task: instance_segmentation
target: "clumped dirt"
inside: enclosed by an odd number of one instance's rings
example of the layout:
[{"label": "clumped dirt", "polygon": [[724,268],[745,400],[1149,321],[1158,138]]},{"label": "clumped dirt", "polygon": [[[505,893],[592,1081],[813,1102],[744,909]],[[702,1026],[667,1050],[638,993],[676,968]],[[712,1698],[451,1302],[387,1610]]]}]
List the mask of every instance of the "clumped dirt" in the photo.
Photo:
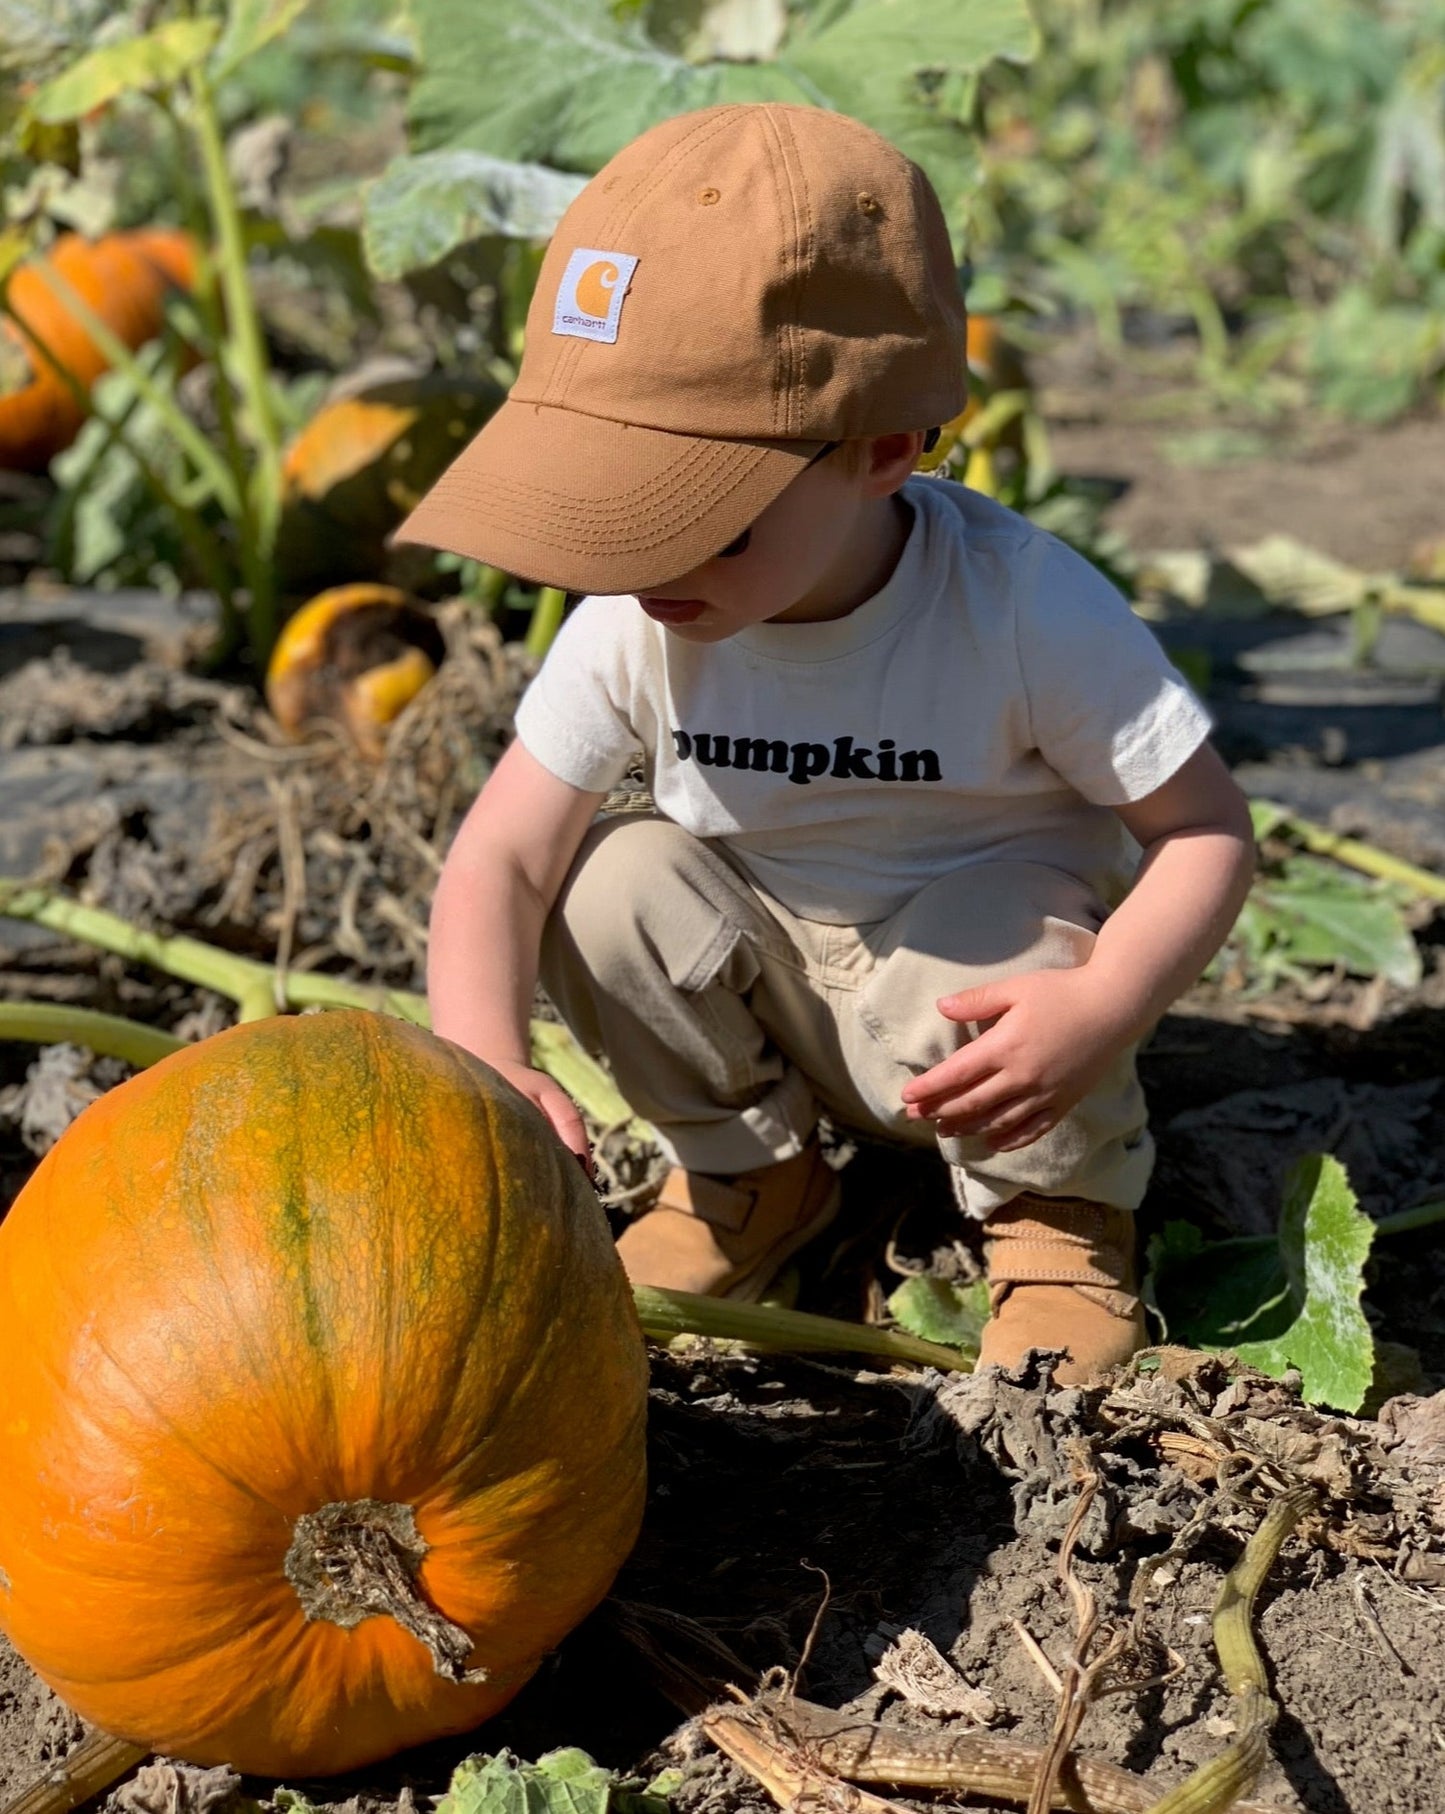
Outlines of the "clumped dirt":
[{"label": "clumped dirt", "polygon": [[[1210,1610],[1224,1572],[1287,1477],[1317,1482],[1322,1507],[1281,1555],[1263,1592],[1256,1626],[1283,1712],[1257,1802],[1312,1814],[1411,1814],[1440,1805],[1435,1787],[1445,1729],[1445,1560],[1438,1535],[1445,1506],[1445,1409],[1441,1399],[1397,1401],[1386,1422],[1321,1417],[1273,1382],[1229,1379],[1221,1366],[1167,1351],[1163,1370],[1121,1380],[1112,1390],[1045,1390],[1046,1375],[902,1378],[786,1359],[726,1356],[699,1344],[690,1354],[658,1354],[652,1390],[649,1510],[642,1538],[607,1604],[563,1646],[510,1710],[481,1733],[424,1748],[344,1780],[293,1784],[319,1804],[375,1807],[440,1793],[461,1755],[507,1744],[526,1757],[572,1743],[624,1772],[682,1763],[680,1809],[763,1806],[758,1789],[698,1740],[664,1690],[669,1669],[696,1663],[685,1621],[695,1621],[737,1657],[742,1688],[770,1667],[794,1670],[800,1696],[908,1731],[944,1731],[926,1695],[883,1687],[875,1674],[892,1641],[911,1630],[931,1641],[992,1732],[1044,1745],[1056,1704],[1027,1641],[1063,1670],[1076,1640],[1073,1602],[1057,1577],[1058,1548],[1089,1472],[1098,1484],[1071,1566],[1097,1599],[1106,1629],[1133,1633],[1109,1692],[1088,1711],[1077,1749],[1146,1777],[1160,1791],[1225,1747],[1232,1711],[1211,1646]],[[80,1727],[10,1653],[0,1651],[0,1788],[18,1787],[76,1741]],[[123,1789],[109,1805],[136,1814]]]},{"label": "clumped dirt", "polygon": [[[1255,1623],[1281,1710],[1256,1802],[1308,1814],[1419,1814],[1445,1805],[1445,1256],[1435,1230],[1377,1244],[1365,1303],[1387,1359],[1363,1417],[1322,1416],[1283,1386],[1170,1352],[1106,1390],[1045,1392],[1045,1379],[878,1375],[844,1365],[694,1349],[654,1356],[649,1508],[642,1538],[607,1604],[560,1648],[510,1710],[484,1730],[331,1783],[296,1784],[320,1806],[402,1814],[442,1790],[461,1755],[508,1745],[524,1757],[570,1743],[629,1773],[680,1765],[679,1814],[743,1814],[770,1805],[760,1788],[701,1739],[679,1705],[679,1681],[703,1675],[751,1687],[770,1669],[796,1671],[799,1696],[904,1730],[940,1730],[945,1721],[876,1676],[894,1639],[917,1631],[945,1657],[954,1699],[1019,1741],[1046,1742],[1056,1703],[1028,1644],[1064,1668],[1075,1638],[1075,1604],[1057,1576],[1061,1541],[1090,1475],[1098,1478],[1071,1564],[1110,1628],[1130,1629],[1125,1685],[1090,1705],[1077,1748],[1166,1786],[1229,1743],[1231,1708],[1210,1643],[1213,1596],[1268,1504],[1296,1477],[1315,1481],[1322,1501],[1270,1571]],[[505,738],[526,663],[486,625],[447,611],[441,680],[401,722],[380,768],[361,765],[336,737],[284,746],[242,682],[196,671],[197,601],[29,593],[0,595],[0,874],[35,874],[143,924],[393,987],[420,988],[426,908],[442,851]],[[1188,1216],[1217,1236],[1273,1227],[1284,1168],[1298,1153],[1336,1152],[1372,1216],[1445,1195],[1445,924],[1420,916],[1427,975],[1411,992],[1335,974],[1246,1000],[1226,984],[1201,985],[1161,1023],[1142,1059],[1161,1156],[1140,1232]],[[1437,867],[1445,844],[1445,718],[1376,699],[1364,718],[1318,687],[1302,709],[1278,676],[1321,667],[1318,626],[1269,624],[1276,663],[1264,681],[1252,646],[1218,644],[1220,735],[1250,787]],[[800,1303],[835,1315],[875,1317],[906,1270],[971,1275],[979,1260],[930,1157],[855,1142],[847,1159],[843,1218],[800,1269]],[[0,918],[0,995],[110,1009],[196,1038],[226,1023],[230,1007],[208,992]],[[44,1147],[125,1068],[73,1050],[0,1045],[0,1205],[10,1203]],[[1349,533],[1318,464],[1353,452],[1321,440],[1313,466],[1270,463],[1248,478],[1282,526],[1349,560],[1398,567],[1437,504],[1382,507]],[[0,1642],[0,1800],[35,1781],[82,1738],[81,1725]],[[1155,466],[1128,495],[1150,542],[1228,545],[1262,531],[1233,490]],[[243,1814],[238,1796],[271,1797],[277,1785],[153,1767],[111,1793],[111,1814]],[[1137,425],[1075,418],[1055,434],[1061,464],[1127,478]],[[1438,471],[1445,426],[1411,423],[1374,444],[1410,452],[1402,472]],[[646,1179],[652,1158],[613,1137],[602,1153],[616,1207]],[[1294,483],[1318,501],[1318,522],[1289,516]]]}]

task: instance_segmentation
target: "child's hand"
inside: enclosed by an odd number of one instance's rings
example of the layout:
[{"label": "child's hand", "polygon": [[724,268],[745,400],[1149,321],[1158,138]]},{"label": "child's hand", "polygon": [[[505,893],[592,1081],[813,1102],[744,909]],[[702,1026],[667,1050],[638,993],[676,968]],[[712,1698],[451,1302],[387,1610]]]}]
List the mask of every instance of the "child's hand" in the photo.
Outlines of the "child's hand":
[{"label": "child's hand", "polygon": [[542,1111],[562,1141],[577,1157],[590,1180],[593,1176],[590,1145],[581,1114],[571,1099],[556,1081],[546,1072],[511,1061],[489,1061],[504,1079]]},{"label": "child's hand", "polygon": [[1038,971],[969,989],[938,1000],[940,1011],[952,1021],[985,1023],[979,1036],[905,1086],[901,1093],[909,1119],[933,1119],[941,1136],[979,1135],[998,1153],[1022,1149],[1049,1131],[1091,1090],[1135,1033],[1112,992],[1084,967]]}]

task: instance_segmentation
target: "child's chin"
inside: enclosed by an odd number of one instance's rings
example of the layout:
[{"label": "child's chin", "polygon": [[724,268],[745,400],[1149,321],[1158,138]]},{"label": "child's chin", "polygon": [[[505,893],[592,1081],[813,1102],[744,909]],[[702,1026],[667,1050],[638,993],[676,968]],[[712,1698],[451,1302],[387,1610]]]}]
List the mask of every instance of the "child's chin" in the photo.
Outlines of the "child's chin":
[{"label": "child's chin", "polygon": [[707,644],[727,639],[743,626],[737,625],[700,622],[685,624],[673,624],[664,626],[668,634],[691,643]]}]

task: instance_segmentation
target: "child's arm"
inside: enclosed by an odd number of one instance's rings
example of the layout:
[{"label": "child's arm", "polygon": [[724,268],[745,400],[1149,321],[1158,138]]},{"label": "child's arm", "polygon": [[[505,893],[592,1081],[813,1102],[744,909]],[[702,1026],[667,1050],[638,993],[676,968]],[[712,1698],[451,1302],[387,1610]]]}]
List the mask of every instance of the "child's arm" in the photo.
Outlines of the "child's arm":
[{"label": "child's arm", "polygon": [[1206,744],[1164,785],[1139,802],[1114,809],[1145,851],[1134,888],[1101,928],[1089,963],[1075,969],[1036,971],[964,991],[938,1002],[946,1017],[957,1022],[993,1022],[975,1039],[903,1088],[909,1118],[936,1119],[943,1135],[981,1134],[997,1152],[1017,1150],[1048,1132],[1086,1095],[1120,1051],[1142,1036],[1197,976],[1226,937],[1247,893],[1254,866],[1254,841],[1247,803],[1216,753]]},{"label": "child's arm", "polygon": [[531,1063],[529,1027],[542,929],[583,836],[605,795],[578,790],[550,773],[516,741],[498,763],[456,835],[439,878],[431,915],[427,981],[433,1030],[490,1064],[543,1111],[565,1144],[588,1164],[588,1143],[581,1115],[559,1084]]}]

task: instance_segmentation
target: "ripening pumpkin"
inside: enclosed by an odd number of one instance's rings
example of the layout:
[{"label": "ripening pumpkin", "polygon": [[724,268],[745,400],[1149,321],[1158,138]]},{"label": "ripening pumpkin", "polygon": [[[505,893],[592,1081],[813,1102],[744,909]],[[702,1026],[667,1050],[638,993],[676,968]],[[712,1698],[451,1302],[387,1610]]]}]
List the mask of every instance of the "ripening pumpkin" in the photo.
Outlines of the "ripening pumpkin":
[{"label": "ripening pumpkin", "polygon": [[10,383],[0,393],[0,469],[38,471],[73,441],[85,418],[85,407],[52,363],[52,355],[86,390],[107,368],[107,358],[45,280],[44,267],[51,266],[132,351],[161,331],[168,287],[193,288],[195,280],[196,242],[180,229],[154,228],[112,233],[93,241],[73,233],[62,235],[44,257],[30,260],[13,271],[6,289],[6,314],[0,325]]},{"label": "ripening pumpkin", "polygon": [[276,564],[283,592],[305,595],[350,579],[399,573],[404,580],[417,565],[430,569],[432,556],[417,564],[406,551],[390,551],[387,544],[391,532],[501,403],[505,393],[492,378],[439,372],[371,381],[355,394],[337,397],[322,406],[286,449],[283,464],[282,516],[278,529]]},{"label": "ripening pumpkin", "polygon": [[361,1011],[246,1023],[178,1053],[98,1099],[50,1150],[0,1228],[0,1626],[40,1675],[82,1715],[113,1734],[186,1759],[274,1776],[339,1772],[476,1723],[505,1705],[559,1638],[601,1599],[637,1534],[644,1488],[645,1355],[630,1295],[591,1187],[538,1112],[483,1064],[416,1027]]}]

